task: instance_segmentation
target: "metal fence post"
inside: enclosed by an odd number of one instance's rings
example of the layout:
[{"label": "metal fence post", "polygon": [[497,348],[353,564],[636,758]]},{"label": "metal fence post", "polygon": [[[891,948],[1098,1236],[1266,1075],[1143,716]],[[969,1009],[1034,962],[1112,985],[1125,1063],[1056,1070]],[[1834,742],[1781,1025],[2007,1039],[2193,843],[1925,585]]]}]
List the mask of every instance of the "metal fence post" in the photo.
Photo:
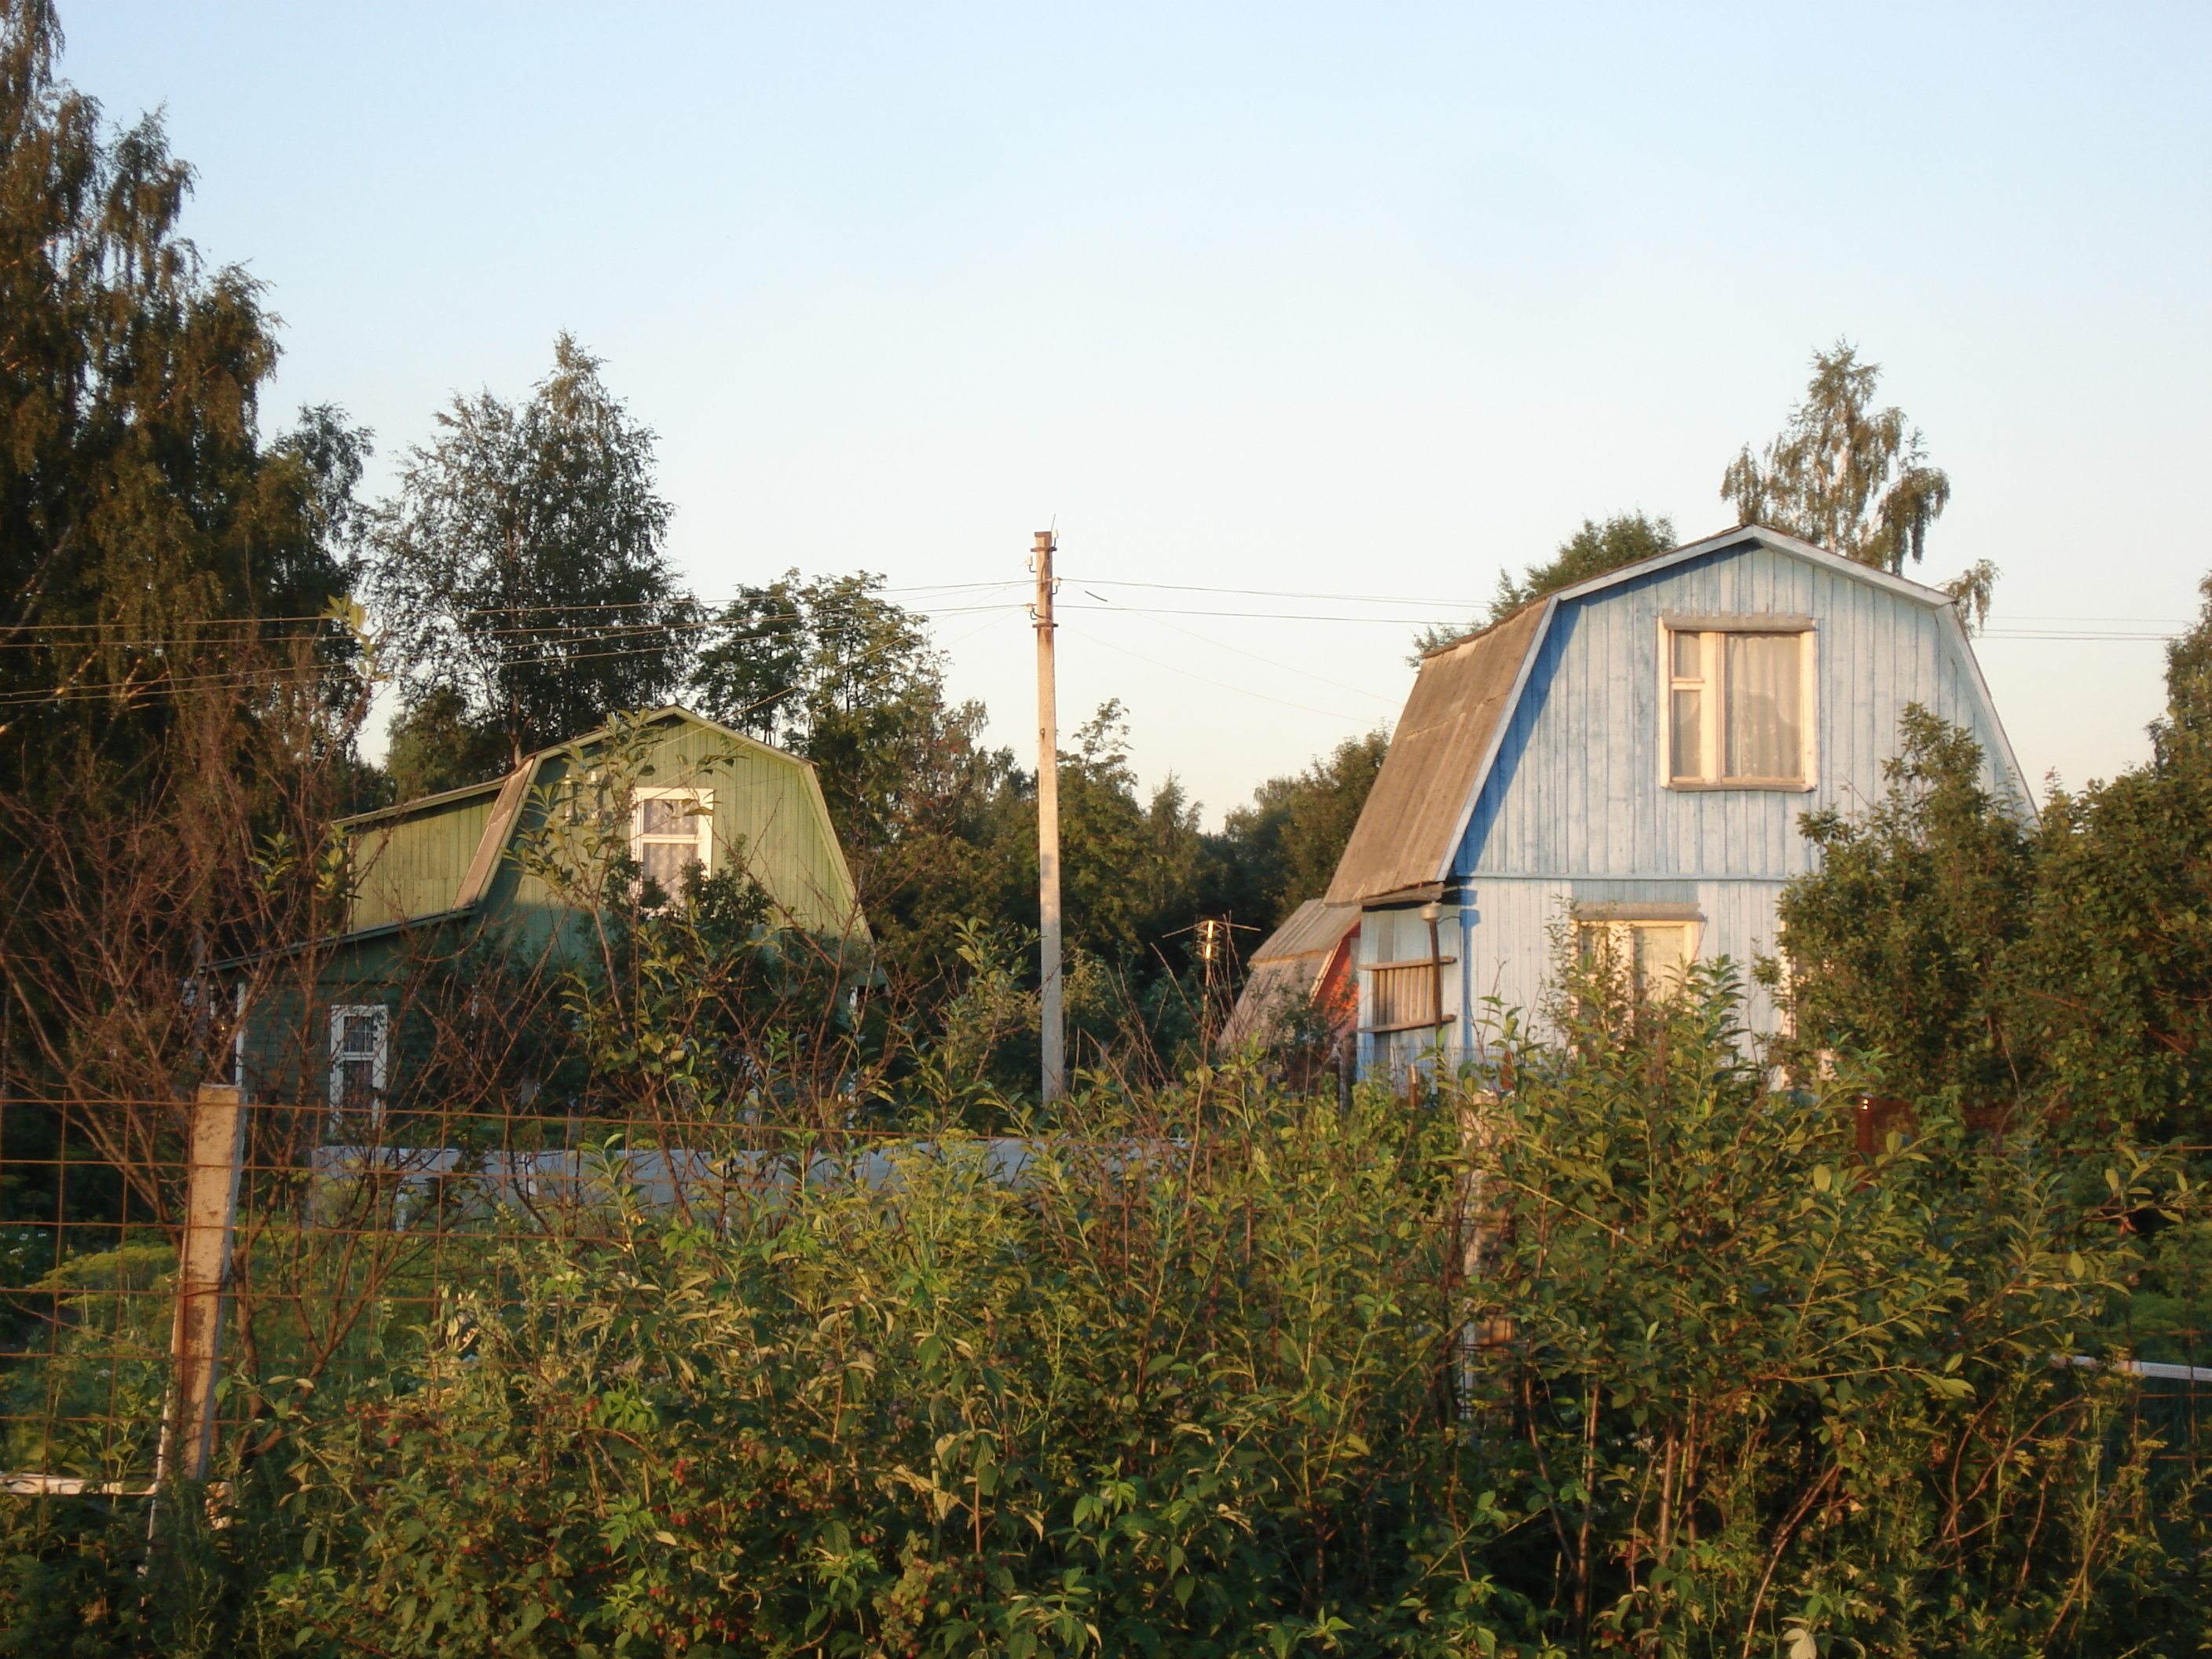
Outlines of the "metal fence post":
[{"label": "metal fence post", "polygon": [[204,1085],[197,1092],[188,1141],[185,1204],[172,1346],[176,1381],[163,1429],[156,1472],[157,1486],[177,1477],[198,1482],[206,1480],[212,1451],[215,1399],[247,1118],[240,1088]]}]

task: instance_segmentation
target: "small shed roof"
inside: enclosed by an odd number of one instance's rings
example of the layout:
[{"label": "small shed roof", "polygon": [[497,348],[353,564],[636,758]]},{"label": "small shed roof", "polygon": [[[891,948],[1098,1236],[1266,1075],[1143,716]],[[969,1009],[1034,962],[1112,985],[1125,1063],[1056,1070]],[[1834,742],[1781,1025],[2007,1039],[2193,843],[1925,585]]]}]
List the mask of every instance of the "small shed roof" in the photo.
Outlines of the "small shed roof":
[{"label": "small shed roof", "polygon": [[1224,1048],[1234,1048],[1251,1038],[1266,1036],[1290,1009],[1304,1006],[1314,998],[1338,948],[1359,920],[1359,907],[1313,899],[1303,902],[1251,955],[1247,979],[1217,1042]]},{"label": "small shed roof", "polygon": [[1301,903],[1284,922],[1255,949],[1248,960],[1255,966],[1261,963],[1333,951],[1346,933],[1359,921],[1358,906],[1328,902],[1322,899],[1310,899]]}]

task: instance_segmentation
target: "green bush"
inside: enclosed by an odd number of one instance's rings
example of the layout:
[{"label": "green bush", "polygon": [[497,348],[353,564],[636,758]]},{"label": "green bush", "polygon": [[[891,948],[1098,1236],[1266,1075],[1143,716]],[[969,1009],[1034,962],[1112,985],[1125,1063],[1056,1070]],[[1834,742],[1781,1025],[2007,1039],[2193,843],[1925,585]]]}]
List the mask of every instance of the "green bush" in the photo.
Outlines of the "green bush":
[{"label": "green bush", "polygon": [[640,1215],[618,1243],[580,1256],[517,1245],[506,1290],[460,1304],[431,1336],[420,1388],[322,1423],[301,1442],[295,1508],[318,1550],[270,1592],[305,1627],[377,1630],[385,1652],[1276,1652],[1317,1639],[1345,1650],[1449,1650],[1490,1599],[1462,1564],[1502,1529],[1494,1505],[1455,1485],[1458,1435],[1437,1389],[1447,1324],[1424,1124],[1375,1097],[1356,1115],[1221,1103],[1204,1120],[1042,1142],[1018,1181],[993,1178],[988,1143],[957,1139],[901,1154],[890,1184],[823,1180],[758,1209],[720,1236]]},{"label": "green bush", "polygon": [[2051,1362],[2107,1353],[2124,1285],[2194,1248],[2183,1229],[2148,1262],[2133,1247],[2172,1173],[2114,1148],[2084,1183],[2080,1151],[1984,1143],[1940,1121],[1861,1161],[1834,1099],[1772,1090],[1735,1029],[1736,989],[1723,968],[1662,1005],[1610,1006],[1589,986],[1562,1005],[1565,1041],[1540,1043],[1506,1021],[1488,1068],[1421,1091],[1363,1086],[1352,1104],[1283,1096],[1254,1072],[1198,1071],[1167,1094],[1088,1096],[1019,1146],[971,1137],[805,1141],[854,1150],[696,1225],[629,1195],[579,1241],[507,1227],[474,1241],[425,1324],[378,1323],[385,1364],[239,1382],[259,1405],[251,1458],[233,1437],[219,1489],[165,1496],[149,1537],[143,1498],[7,1499],[0,1602],[15,1652],[549,1655],[1016,1654],[2106,1654],[2190,1650],[2205,1621],[2198,1492],[2127,1376]]},{"label": "green bush", "polygon": [[1846,1106],[1865,1081],[1839,1079],[1825,1093],[1775,1092],[1736,1026],[1737,988],[1725,963],[1698,969],[1672,1000],[1626,1010],[1595,994],[1563,1002],[1566,1048],[1531,1043],[1509,1023],[1500,1048],[1503,1093],[1463,1096],[1477,1176],[1475,1325],[1487,1338],[1466,1364],[1483,1444],[1526,1453],[1506,1488],[1544,1510],[1547,1542],[1502,1582],[1548,1590],[1563,1638],[1667,1653],[2122,1653],[2197,1630],[2203,1607],[2193,1481],[2152,1479],[2160,1447],[2138,1431],[2132,1378],[2052,1362],[2102,1356],[2124,1281],[2138,1265],[2130,1226],[2172,1175],[2118,1147],[2098,1152],[2083,1182],[2081,1150],[1987,1140],[1932,1118],[1868,1162],[1853,1153]]}]

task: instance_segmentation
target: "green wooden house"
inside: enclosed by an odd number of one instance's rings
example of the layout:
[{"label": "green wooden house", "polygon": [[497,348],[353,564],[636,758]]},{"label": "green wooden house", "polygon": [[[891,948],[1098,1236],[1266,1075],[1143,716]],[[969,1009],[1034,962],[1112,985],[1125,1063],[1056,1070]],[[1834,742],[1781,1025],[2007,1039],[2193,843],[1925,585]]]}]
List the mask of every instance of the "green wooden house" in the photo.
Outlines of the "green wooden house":
[{"label": "green wooden house", "polygon": [[[441,973],[447,988],[487,961],[544,964],[593,945],[592,864],[626,851],[654,892],[681,895],[690,865],[714,876],[742,871],[765,897],[769,925],[811,934],[842,955],[858,957],[867,944],[855,888],[811,765],[799,757],[676,706],[621,721],[528,757],[507,776],[354,817],[339,823],[347,857],[344,931],[251,963],[240,963],[238,1074],[252,1098],[373,1111],[407,1060],[410,1001]],[[485,1050],[513,1043],[508,1033],[487,1033]]]}]

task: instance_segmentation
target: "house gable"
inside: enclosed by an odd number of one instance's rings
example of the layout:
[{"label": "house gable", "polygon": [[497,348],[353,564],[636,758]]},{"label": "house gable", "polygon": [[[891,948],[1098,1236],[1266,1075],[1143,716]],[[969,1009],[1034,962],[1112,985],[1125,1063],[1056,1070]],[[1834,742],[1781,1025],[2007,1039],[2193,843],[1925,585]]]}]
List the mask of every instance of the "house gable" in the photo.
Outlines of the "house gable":
[{"label": "house gable", "polygon": [[[1815,853],[1796,828],[1802,813],[1821,809],[1862,810],[1884,788],[1883,763],[1898,753],[1902,711],[1914,702],[1967,730],[1983,747],[1989,787],[2027,800],[2006,739],[1948,596],[1763,532],[1738,532],[1559,594],[1527,677],[1455,843],[1449,873],[1461,878],[1535,872],[1587,879],[1786,878],[1813,868]],[[1802,617],[1813,643],[1812,776],[1807,789],[1669,787],[1666,776],[1662,639],[1668,617]]]},{"label": "house gable", "polygon": [[[1441,1045],[1467,1053],[1481,1044],[1486,1006],[1540,1012],[1554,985],[1558,953],[1580,923],[1672,930],[1692,955],[1747,963],[1776,946],[1775,902],[1787,880],[1817,866],[1818,851],[1798,826],[1807,811],[1862,811],[1882,795],[1905,708],[1915,703],[1969,732],[1982,748],[1987,787],[2033,811],[1957,611],[1948,595],[1758,527],[1745,527],[1641,562],[1535,602],[1491,629],[1425,658],[1400,730],[1331,887],[1330,899],[1362,906],[1359,950],[1364,1062],[1401,1069]],[[1732,668],[1674,670],[1668,640],[1673,634],[1799,635],[1799,762],[1776,761],[1759,777],[1719,776],[1712,721],[1724,719]],[[1705,737],[1688,776],[1675,777],[1666,725],[1676,680],[1696,689]],[[1757,983],[1745,986],[1748,1027],[1765,1030],[1777,1011]]]},{"label": "house gable", "polygon": [[[1745,862],[1743,836],[1753,836],[1752,870],[1784,877],[1805,866],[1796,817],[1808,808],[1874,799],[1883,760],[1896,752],[1899,716],[1914,701],[1967,728],[1984,746],[1992,786],[2027,800],[2016,765],[1949,596],[1759,526],[1727,532],[1568,588],[1425,658],[1382,768],[1329,887],[1330,902],[1365,902],[1438,890],[1452,878],[1489,870],[1540,868],[1601,875],[1673,874]],[[1821,775],[1810,793],[1668,790],[1659,776],[1661,686],[1656,656],[1662,614],[1736,615],[1779,612],[1814,618],[1819,669],[1816,713]]]}]

